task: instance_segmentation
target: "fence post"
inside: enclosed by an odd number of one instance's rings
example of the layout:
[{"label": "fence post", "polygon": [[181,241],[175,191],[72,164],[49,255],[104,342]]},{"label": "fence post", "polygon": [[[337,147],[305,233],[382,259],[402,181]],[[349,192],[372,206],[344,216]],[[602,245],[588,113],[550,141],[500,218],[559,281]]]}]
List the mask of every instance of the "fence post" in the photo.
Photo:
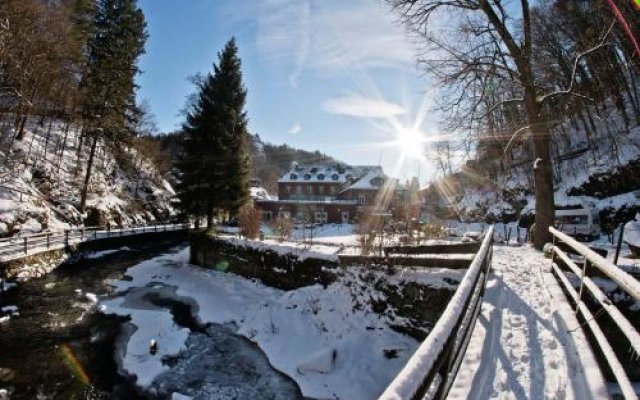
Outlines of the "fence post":
[{"label": "fence post", "polygon": [[47,232],[46,239],[47,237],[47,248],[50,248],[50,232]]},{"label": "fence post", "polygon": [[65,230],[64,233],[64,242],[65,246],[69,246],[69,230]]},{"label": "fence post", "polygon": [[97,231],[99,230],[96,230],[98,229],[94,230],[94,240],[97,239]]},{"label": "fence post", "polygon": [[576,307],[575,311],[576,315],[579,311],[579,306],[582,301],[583,297],[584,280],[585,278],[589,262],[585,255],[585,257],[584,264],[581,276],[580,285],[578,296],[576,303]]},{"label": "fence post", "polygon": [[80,230],[81,234],[81,240],[84,240],[84,228],[83,226]]},{"label": "fence post", "polygon": [[621,248],[622,243],[624,234],[624,230],[626,225],[626,223],[622,223],[620,229],[620,231],[618,239],[618,243],[617,243],[615,255],[613,263],[617,265]]},{"label": "fence post", "polygon": [[24,253],[27,254],[28,252],[27,245],[28,247],[27,241],[27,237],[24,237],[23,239]]}]

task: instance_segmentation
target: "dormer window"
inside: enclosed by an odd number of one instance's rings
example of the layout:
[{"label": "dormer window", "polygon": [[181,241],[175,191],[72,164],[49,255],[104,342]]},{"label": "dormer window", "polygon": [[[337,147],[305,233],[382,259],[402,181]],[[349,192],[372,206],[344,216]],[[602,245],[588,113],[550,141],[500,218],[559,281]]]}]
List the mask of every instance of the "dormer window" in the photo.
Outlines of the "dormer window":
[{"label": "dormer window", "polygon": [[345,169],[340,167],[340,168],[337,169],[337,170],[339,174],[343,174],[345,173]]},{"label": "dormer window", "polygon": [[290,180],[297,180],[298,177],[297,174],[292,173],[291,175],[290,173]]},{"label": "dormer window", "polygon": [[317,175],[317,179],[322,181],[323,180],[325,179],[325,175],[321,173]]},{"label": "dormer window", "polygon": [[354,177],[350,174],[347,174],[346,176],[346,180],[350,180]]},{"label": "dormer window", "polygon": [[340,178],[339,177],[338,174],[333,174],[332,177],[333,180],[336,181]]},{"label": "dormer window", "polygon": [[310,174],[305,174],[304,177],[305,180],[310,180],[311,176]]},{"label": "dormer window", "polygon": [[370,183],[374,186],[378,187],[381,186],[383,183],[383,179],[379,177],[376,177],[372,179],[371,178]]},{"label": "dormer window", "polygon": [[319,170],[315,167],[314,167],[310,169],[310,173],[314,174]]}]

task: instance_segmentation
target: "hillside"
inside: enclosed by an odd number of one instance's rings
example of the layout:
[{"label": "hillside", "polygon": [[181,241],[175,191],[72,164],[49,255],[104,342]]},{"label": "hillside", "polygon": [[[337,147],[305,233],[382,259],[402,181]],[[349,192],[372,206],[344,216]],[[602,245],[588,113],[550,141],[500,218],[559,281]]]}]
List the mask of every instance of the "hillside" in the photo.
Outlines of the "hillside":
[{"label": "hillside", "polygon": [[[591,127],[568,120],[556,125],[553,131],[556,138],[553,142],[552,150],[554,165],[554,195],[556,207],[583,204],[595,206],[599,210],[603,229],[610,232],[615,226],[632,218],[640,208],[640,125],[627,127],[615,110],[610,107],[601,113],[607,117],[595,120]],[[526,226],[532,221],[536,202],[533,193],[533,169],[535,161],[532,156],[530,138],[525,138],[519,142],[512,152],[502,153],[507,141],[503,139],[493,144],[494,152],[481,151],[458,172],[450,176],[437,180],[427,190],[427,201],[435,215],[444,219],[452,218],[472,222],[513,221],[520,218]]]},{"label": "hillside", "polygon": [[170,184],[160,176],[154,165],[131,146],[124,146],[118,150],[99,146],[90,184],[86,210],[82,214],[79,209],[80,189],[83,183],[87,151],[79,151],[80,139],[78,127],[54,121],[39,126],[35,117],[27,123],[22,140],[15,140],[8,119],[0,131],[0,236],[8,236],[20,233],[37,232],[48,229],[64,229],[72,225],[102,225],[108,223],[112,226],[125,226],[152,221],[166,220],[175,217],[176,211],[173,205],[174,193]]},{"label": "hillside", "polygon": [[[286,144],[277,145],[269,143],[263,142],[259,135],[249,135],[252,163],[252,176],[259,179],[262,186],[272,193],[277,193],[277,179],[290,168],[292,162],[308,163],[339,162],[333,158],[319,151],[308,151],[294,148]],[[182,153],[181,141],[182,139],[182,133],[178,131],[170,134],[160,135],[156,137],[160,144],[161,149],[169,154],[174,164],[178,160]]]}]

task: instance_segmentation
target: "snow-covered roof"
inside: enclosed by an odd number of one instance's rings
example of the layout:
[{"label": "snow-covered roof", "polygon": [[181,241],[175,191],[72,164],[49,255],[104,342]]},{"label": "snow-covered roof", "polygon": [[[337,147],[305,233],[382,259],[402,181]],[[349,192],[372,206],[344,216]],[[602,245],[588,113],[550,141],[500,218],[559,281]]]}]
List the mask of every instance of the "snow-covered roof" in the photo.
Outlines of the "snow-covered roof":
[{"label": "snow-covered roof", "polygon": [[283,183],[296,183],[300,182],[317,183],[337,183],[346,184],[362,177],[373,169],[379,169],[381,174],[382,170],[379,166],[351,166],[336,164],[303,165],[293,164],[291,168],[280,178],[278,182]]},{"label": "snow-covered roof", "polygon": [[352,184],[344,189],[343,191],[354,189],[361,190],[378,190],[384,183],[387,178],[384,174],[381,167],[373,167],[365,173],[365,174]]},{"label": "snow-covered roof", "polygon": [[250,197],[254,199],[267,200],[272,200],[272,198],[268,193],[263,187],[251,187],[250,190]]}]

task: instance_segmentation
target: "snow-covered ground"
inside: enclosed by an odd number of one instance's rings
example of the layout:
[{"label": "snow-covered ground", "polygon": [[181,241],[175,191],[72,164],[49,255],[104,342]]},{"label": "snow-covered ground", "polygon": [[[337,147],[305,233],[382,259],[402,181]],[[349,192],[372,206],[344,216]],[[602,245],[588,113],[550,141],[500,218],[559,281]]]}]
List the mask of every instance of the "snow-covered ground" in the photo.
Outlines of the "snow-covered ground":
[{"label": "snow-covered ground", "polygon": [[476,324],[465,356],[448,399],[571,399],[580,400],[609,398],[604,381],[594,357],[576,319],[555,279],[550,272],[550,261],[529,246],[517,247],[495,246],[492,267],[480,316]]},{"label": "snow-covered ground", "polygon": [[[144,300],[151,292],[161,293],[192,305],[198,321],[202,323],[217,323],[234,328],[236,333],[254,341],[264,352],[273,366],[295,380],[301,388],[303,395],[313,398],[347,399],[352,400],[376,398],[402,367],[418,346],[416,340],[396,332],[390,328],[386,317],[373,312],[369,303],[372,298],[380,300],[383,295],[365,282],[357,269],[346,271],[337,281],[325,288],[316,285],[285,292],[233,274],[204,269],[188,264],[188,248],[178,252],[145,261],[129,269],[126,274],[131,279],[112,282],[117,296],[100,301],[100,308],[103,312],[131,316],[131,321],[136,328],[124,346],[121,364],[124,370],[138,377],[138,383],[143,386],[149,386],[157,376],[170,368],[161,361],[163,357],[174,355],[184,350],[189,332],[183,327],[176,325],[168,311],[149,306]],[[449,285],[450,273],[435,274],[430,280],[413,270],[392,278],[397,282],[416,281],[442,287]],[[155,356],[150,355],[148,347],[151,339],[158,340],[159,349]]]}]

